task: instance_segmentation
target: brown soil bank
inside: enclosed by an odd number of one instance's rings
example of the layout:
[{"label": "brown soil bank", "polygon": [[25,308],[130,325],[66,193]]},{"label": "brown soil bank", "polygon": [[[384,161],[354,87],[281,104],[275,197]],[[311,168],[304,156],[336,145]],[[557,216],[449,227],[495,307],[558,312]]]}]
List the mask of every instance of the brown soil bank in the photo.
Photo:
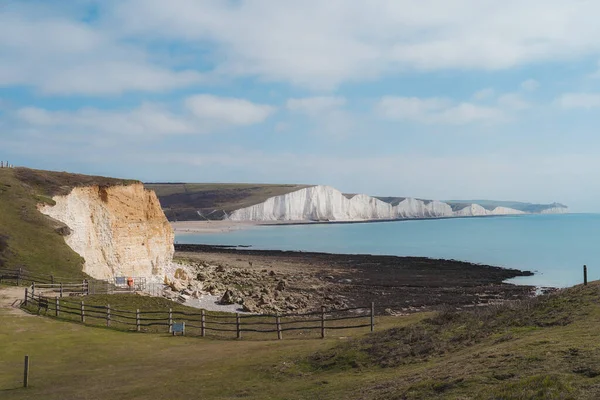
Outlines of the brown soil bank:
[{"label": "brown soil bank", "polygon": [[532,295],[533,287],[504,284],[504,280],[519,276],[530,276],[531,272],[456,261],[424,258],[370,255],[357,255],[280,251],[246,250],[215,246],[176,244],[176,256],[192,259],[224,264],[228,267],[268,272],[273,271],[282,276],[290,283],[286,290],[299,293],[311,292],[315,308],[321,305],[332,306],[339,304],[354,306],[365,306],[375,301],[378,313],[396,313],[411,312],[437,308],[443,304],[459,308],[525,298]]}]

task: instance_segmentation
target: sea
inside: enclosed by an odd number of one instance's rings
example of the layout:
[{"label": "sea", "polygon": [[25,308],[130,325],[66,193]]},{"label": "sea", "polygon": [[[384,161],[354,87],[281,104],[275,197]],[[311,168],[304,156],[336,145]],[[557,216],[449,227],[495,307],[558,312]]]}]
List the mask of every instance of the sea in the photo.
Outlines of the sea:
[{"label": "sea", "polygon": [[519,277],[507,281],[512,283],[551,287],[567,287],[583,282],[583,264],[588,266],[588,280],[600,280],[600,214],[539,215],[500,216],[359,223],[262,226],[222,233],[180,234],[176,235],[176,242],[190,244],[248,246],[252,249],[269,250],[287,250],[352,254],[369,254],[425,257],[457,260],[531,271],[535,274],[530,277]]}]

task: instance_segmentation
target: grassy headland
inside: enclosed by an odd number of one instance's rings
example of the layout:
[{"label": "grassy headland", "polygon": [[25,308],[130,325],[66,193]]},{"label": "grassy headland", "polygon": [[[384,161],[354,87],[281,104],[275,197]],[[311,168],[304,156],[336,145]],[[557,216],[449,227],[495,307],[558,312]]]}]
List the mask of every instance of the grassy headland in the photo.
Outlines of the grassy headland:
[{"label": "grassy headland", "polygon": [[84,276],[82,269],[83,259],[66,244],[63,235],[67,229],[64,224],[46,217],[37,210],[38,203],[53,204],[52,196],[68,194],[75,187],[94,185],[100,186],[129,184],[135,182],[125,180],[48,171],[41,171],[23,168],[10,169],[2,168],[0,172],[0,267],[9,268],[17,268],[22,267],[31,273],[68,278],[80,278]]}]

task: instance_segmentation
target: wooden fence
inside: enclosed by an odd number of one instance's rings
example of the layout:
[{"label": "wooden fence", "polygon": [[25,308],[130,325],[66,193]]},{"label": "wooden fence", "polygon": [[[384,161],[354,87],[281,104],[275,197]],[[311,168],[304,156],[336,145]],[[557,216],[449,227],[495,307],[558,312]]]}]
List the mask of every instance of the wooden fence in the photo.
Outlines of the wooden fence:
[{"label": "wooden fence", "polygon": [[0,268],[0,283],[7,283],[19,285],[25,284],[29,285],[33,283],[42,284],[58,285],[62,283],[66,285],[75,284],[83,284],[87,280],[74,280],[71,278],[58,277],[51,274],[49,275],[38,274],[32,273],[23,268],[13,269]]},{"label": "wooden fence", "polygon": [[328,331],[351,330],[362,328],[369,328],[374,331],[375,323],[374,302],[368,307],[362,307],[328,310],[323,306],[320,311],[301,314],[286,314],[278,315],[230,314],[200,310],[193,312],[174,310],[125,310],[112,308],[108,305],[85,304],[84,300],[76,301],[71,298],[50,297],[38,294],[28,288],[25,292],[23,305],[28,311],[97,326],[104,326],[114,329],[139,332],[160,333],[172,333],[174,324],[185,323],[185,334],[195,336],[215,336],[241,339],[243,335],[251,339],[268,339],[267,334],[280,340],[286,335],[295,337],[310,336],[325,338]]},{"label": "wooden fence", "polygon": [[58,293],[68,293],[68,295],[112,294],[119,293],[133,293],[137,291],[143,291],[152,294],[157,295],[162,292],[162,287],[156,286],[146,283],[145,278],[135,278],[135,286],[131,287],[116,284],[114,279],[105,280],[91,279],[76,280],[52,275],[35,274],[29,272],[23,268],[13,269],[0,268],[0,283],[20,285],[31,285],[37,288],[47,290],[53,290]]},{"label": "wooden fence", "polygon": [[[31,286],[25,289],[26,293],[30,292],[34,296],[37,294],[45,297],[49,297],[48,294],[55,294],[54,297],[73,296],[82,296],[90,294],[90,287],[87,280],[83,280],[82,283],[76,283],[66,284],[62,283],[52,284],[47,284],[32,282]],[[43,291],[43,295],[39,294]],[[27,298],[26,294],[25,298]]]}]

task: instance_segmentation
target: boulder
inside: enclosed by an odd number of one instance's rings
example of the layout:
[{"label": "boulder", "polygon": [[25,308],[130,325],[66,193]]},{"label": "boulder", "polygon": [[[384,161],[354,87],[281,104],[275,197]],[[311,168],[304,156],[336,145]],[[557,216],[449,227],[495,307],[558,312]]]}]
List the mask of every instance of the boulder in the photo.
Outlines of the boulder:
[{"label": "boulder", "polygon": [[258,310],[257,306],[254,300],[252,299],[244,299],[243,306],[243,311],[247,312],[256,313]]},{"label": "boulder", "polygon": [[202,272],[198,272],[196,278],[199,281],[203,281],[207,280],[208,277],[206,273]]},{"label": "boulder", "polygon": [[285,290],[286,284],[287,283],[283,280],[280,280],[277,285],[276,288],[276,290],[281,291]]},{"label": "boulder", "polygon": [[179,268],[177,269],[176,270],[174,276],[176,279],[183,280],[187,281],[189,279],[187,274],[183,269]]},{"label": "boulder", "polygon": [[175,280],[169,283],[169,287],[174,291],[179,292],[183,291],[186,287],[182,282],[178,280]]},{"label": "boulder", "polygon": [[228,305],[230,304],[234,304],[236,299],[235,300],[235,295],[232,290],[228,289],[227,289],[222,297],[219,302],[221,304]]}]

